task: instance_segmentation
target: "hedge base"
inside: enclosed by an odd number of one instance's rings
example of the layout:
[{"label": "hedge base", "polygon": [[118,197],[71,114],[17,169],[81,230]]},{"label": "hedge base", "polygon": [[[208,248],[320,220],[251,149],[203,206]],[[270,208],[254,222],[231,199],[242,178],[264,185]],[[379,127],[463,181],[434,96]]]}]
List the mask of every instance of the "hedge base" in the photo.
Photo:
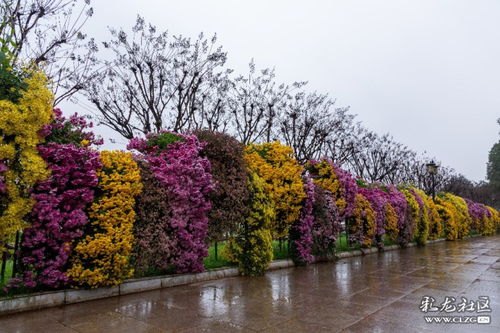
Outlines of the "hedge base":
[{"label": "hedge base", "polygon": [[[118,286],[111,288],[101,288],[86,290],[71,289],[45,292],[23,295],[0,299],[0,315],[47,308],[123,295],[189,284],[197,282],[201,282],[229,277],[234,277],[239,275],[238,269],[233,267],[228,267],[209,270],[203,273],[171,275],[132,279],[127,280]],[[399,249],[402,247],[396,245],[392,245],[380,250],[376,248],[339,252],[334,255],[325,257],[318,258],[313,262],[331,261],[335,261],[340,259],[371,254]],[[293,261],[289,259],[277,260],[270,263],[268,269],[273,270],[295,267]],[[431,243],[444,241],[446,239],[439,239],[426,242]],[[415,243],[409,243],[407,247],[417,246]]]}]

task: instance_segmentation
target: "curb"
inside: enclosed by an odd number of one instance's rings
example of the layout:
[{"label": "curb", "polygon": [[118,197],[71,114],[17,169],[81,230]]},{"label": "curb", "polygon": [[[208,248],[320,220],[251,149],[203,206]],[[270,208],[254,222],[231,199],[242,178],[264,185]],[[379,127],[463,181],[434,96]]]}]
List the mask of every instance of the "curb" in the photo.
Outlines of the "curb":
[{"label": "curb", "polygon": [[[159,276],[134,279],[130,279],[125,281],[117,287],[107,288],[101,288],[86,290],[71,289],[56,291],[43,292],[27,295],[20,295],[9,298],[0,299],[0,315],[10,314],[14,313],[65,305],[111,297],[171,287],[206,281],[239,276],[238,268],[230,267],[209,270],[201,273]],[[356,256],[360,256],[401,249],[400,245],[390,245],[380,250],[376,248],[339,252],[328,258],[328,261],[332,261]],[[274,270],[295,267],[294,262],[290,259],[272,261],[269,265],[268,270]],[[429,240],[427,244],[445,241],[445,239]],[[415,247],[416,243],[411,243],[406,247]]]}]

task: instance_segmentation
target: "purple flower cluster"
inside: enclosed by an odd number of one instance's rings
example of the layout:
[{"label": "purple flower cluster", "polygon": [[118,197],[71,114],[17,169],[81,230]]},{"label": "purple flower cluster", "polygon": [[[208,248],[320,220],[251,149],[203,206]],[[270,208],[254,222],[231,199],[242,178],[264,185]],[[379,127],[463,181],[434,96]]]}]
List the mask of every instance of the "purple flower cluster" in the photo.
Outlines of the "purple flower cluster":
[{"label": "purple flower cluster", "polygon": [[464,198],[467,204],[468,208],[469,215],[471,216],[472,220],[472,229],[477,232],[482,232],[481,228],[484,224],[484,220],[491,217],[491,212],[487,209],[485,205],[478,203],[466,198]]},{"label": "purple flower cluster", "polygon": [[404,194],[399,191],[396,187],[390,185],[380,188],[385,192],[385,196],[387,200],[391,205],[394,209],[398,217],[398,231],[399,229],[398,241],[402,246],[406,246],[411,240],[413,233],[413,225],[410,214],[408,212],[408,205]]},{"label": "purple flower cluster", "polygon": [[90,130],[93,126],[93,122],[87,122],[86,117],[80,116],[76,113],[74,114],[68,119],[64,117],[61,110],[56,108],[54,111],[54,121],[44,126],[39,133],[42,137],[45,137],[47,142],[51,142],[63,144],[67,144],[72,143],[78,146],[85,145],[103,145],[103,139],[96,137],[94,133]]},{"label": "purple flower cluster", "polygon": [[315,200],[313,208],[314,222],[312,234],[313,234],[313,251],[314,255],[321,256],[327,255],[335,251],[337,237],[341,228],[340,221],[338,217],[338,210],[334,199],[331,192],[325,190],[318,186],[315,186],[314,192],[315,196]]},{"label": "purple flower cluster", "polygon": [[375,213],[376,225],[375,235],[378,247],[383,247],[383,240],[382,238],[385,233],[385,212],[387,200],[387,193],[377,187],[361,187],[357,190],[368,200],[371,206]]},{"label": "purple flower cluster", "polygon": [[314,260],[314,256],[312,255],[313,241],[312,228],[314,224],[314,219],[313,210],[315,202],[315,187],[310,176],[306,175],[304,178],[306,197],[303,202],[300,218],[292,226],[290,230],[291,250],[291,256],[296,264],[308,264]]},{"label": "purple flower cluster", "polygon": [[415,198],[419,206],[420,210],[420,216],[422,216],[424,214],[425,206],[423,199],[419,196],[413,188],[410,188],[409,190],[410,192]]},{"label": "purple flower cluster", "polygon": [[[183,139],[169,144],[163,149],[154,148],[148,143],[157,138],[153,134],[144,139],[132,139],[128,147],[130,149],[135,149],[143,153],[143,158],[149,165],[150,169],[161,185],[164,187],[170,208],[170,217],[165,221],[169,225],[164,227],[172,231],[163,247],[174,248],[170,243],[175,242],[176,253],[174,257],[164,258],[165,263],[170,262],[178,273],[199,272],[204,270],[202,259],[208,255],[208,245],[205,241],[208,229],[208,212],[212,206],[207,197],[214,187],[210,170],[210,162],[205,158],[200,157],[200,152],[204,147],[195,136],[187,136],[175,134]],[[143,244],[147,244],[148,240],[143,240]]]},{"label": "purple flower cluster", "polygon": [[352,216],[355,205],[355,199],[358,189],[356,181],[352,174],[342,169],[337,165],[330,160],[328,161],[332,166],[338,179],[340,183],[341,189],[341,194],[346,203],[344,210],[338,212],[338,218],[340,222]]},{"label": "purple flower cluster", "polygon": [[73,241],[82,236],[88,220],[85,210],[88,204],[92,202],[94,195],[94,189],[99,181],[95,171],[101,167],[98,152],[70,144],[49,143],[45,146],[40,146],[39,151],[51,171],[51,177],[47,180],[39,183],[35,186],[32,196],[36,202],[29,219],[31,226],[24,230],[20,255],[23,272],[23,277],[11,280],[10,286],[13,287],[21,284],[30,289],[40,287],[53,289],[67,286],[70,282],[66,272]]}]

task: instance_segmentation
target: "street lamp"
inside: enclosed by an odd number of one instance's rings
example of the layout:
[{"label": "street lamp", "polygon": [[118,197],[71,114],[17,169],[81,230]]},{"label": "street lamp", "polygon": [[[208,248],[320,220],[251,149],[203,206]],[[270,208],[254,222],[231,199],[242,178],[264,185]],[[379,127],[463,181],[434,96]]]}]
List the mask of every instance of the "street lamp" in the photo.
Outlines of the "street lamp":
[{"label": "street lamp", "polygon": [[435,189],[436,185],[435,181],[435,177],[438,172],[438,166],[432,159],[430,162],[426,164],[427,171],[431,176],[431,185],[432,197],[434,201],[435,199]]}]

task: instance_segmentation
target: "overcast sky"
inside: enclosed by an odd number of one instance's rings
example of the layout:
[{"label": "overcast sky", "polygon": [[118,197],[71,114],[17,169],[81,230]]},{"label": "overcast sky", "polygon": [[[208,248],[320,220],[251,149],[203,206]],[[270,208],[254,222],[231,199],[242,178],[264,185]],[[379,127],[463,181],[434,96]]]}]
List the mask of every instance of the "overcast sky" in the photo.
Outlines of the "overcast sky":
[{"label": "overcast sky", "polygon": [[[254,57],[257,67],[276,67],[278,81],[289,83],[295,81],[309,81],[308,89],[328,93],[337,99],[337,106],[348,106],[368,128],[380,133],[389,132],[399,141],[419,152],[425,151],[475,181],[485,178],[488,151],[498,139],[499,128],[495,120],[500,117],[500,0],[359,0],[329,1],[259,0],[246,1],[228,0],[186,0],[176,1],[154,0],[93,0],[94,13],[85,30],[99,41],[110,38],[107,27],[126,27],[129,31],[138,13],[162,30],[194,37],[202,31],[209,35],[217,32],[219,42],[229,54],[228,67],[244,73],[250,59]],[[72,104],[63,106],[79,112],[83,111]]]}]

